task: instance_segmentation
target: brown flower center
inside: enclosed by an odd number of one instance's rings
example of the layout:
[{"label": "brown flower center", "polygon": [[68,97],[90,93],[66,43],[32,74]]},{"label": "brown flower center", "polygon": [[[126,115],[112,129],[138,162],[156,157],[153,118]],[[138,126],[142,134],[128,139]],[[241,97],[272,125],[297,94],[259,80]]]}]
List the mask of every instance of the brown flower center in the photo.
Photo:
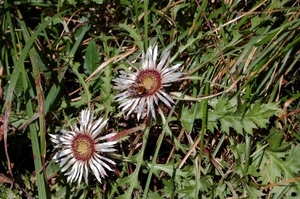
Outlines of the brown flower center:
[{"label": "brown flower center", "polygon": [[159,71],[153,70],[147,69],[149,70],[146,70],[140,71],[138,75],[136,81],[137,87],[137,92],[141,92],[137,94],[150,95],[152,95],[158,91],[161,87],[161,75]]},{"label": "brown flower center", "polygon": [[72,142],[72,149],[75,159],[83,161],[88,161],[94,155],[95,151],[95,144],[93,139],[88,135],[79,133],[74,138]]}]

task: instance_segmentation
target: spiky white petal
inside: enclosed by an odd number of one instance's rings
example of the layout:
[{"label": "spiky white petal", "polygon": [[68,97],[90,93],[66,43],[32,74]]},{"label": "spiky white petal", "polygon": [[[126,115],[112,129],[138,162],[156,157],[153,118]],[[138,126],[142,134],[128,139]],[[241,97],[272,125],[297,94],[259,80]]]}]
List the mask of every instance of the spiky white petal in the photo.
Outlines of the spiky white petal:
[{"label": "spiky white petal", "polygon": [[[162,89],[169,86],[174,82],[181,80],[183,74],[180,72],[176,72],[181,64],[177,64],[169,68],[169,51],[163,51],[161,59],[157,65],[158,49],[157,45],[154,48],[151,46],[147,49],[146,54],[142,53],[142,65],[141,69],[134,67],[137,71],[132,73],[123,71],[120,71],[120,76],[114,79],[114,88],[123,92],[115,96],[115,100],[122,102],[119,106],[122,110],[127,112],[127,116],[136,110],[137,112],[137,117],[139,120],[141,116],[144,109],[146,109],[146,115],[152,115],[155,119],[155,105],[158,105],[158,100],[162,101],[165,105],[170,107],[172,102],[174,103],[173,99]],[[146,71],[153,71],[160,75],[160,86],[151,95],[149,94],[142,96],[133,96],[129,91],[130,87],[134,84],[136,84],[140,74]]]},{"label": "spiky white petal", "polygon": [[[103,129],[107,125],[107,120],[103,120],[103,118],[98,118],[100,119],[94,121],[94,117],[92,112],[88,110],[82,110],[79,120],[79,129],[77,125],[71,126],[72,131],[64,130],[65,129],[60,130],[61,135],[55,134],[57,135],[49,134],[51,141],[55,144],[54,147],[59,149],[56,153],[54,157],[55,161],[60,165],[62,173],[68,170],[70,170],[64,175],[68,176],[66,181],[71,182],[76,181],[80,183],[82,179],[88,184],[88,177],[89,171],[92,171],[98,181],[101,183],[101,178],[107,176],[105,169],[112,171],[112,169],[109,164],[115,165],[115,162],[103,156],[107,152],[113,152],[117,150],[113,147],[118,141],[105,141],[111,138],[117,133],[113,133],[103,136],[99,136]],[[90,140],[92,140],[94,149],[94,153],[88,159],[84,160],[80,159],[76,159],[72,146],[72,145],[78,134],[83,134],[89,136]]]}]

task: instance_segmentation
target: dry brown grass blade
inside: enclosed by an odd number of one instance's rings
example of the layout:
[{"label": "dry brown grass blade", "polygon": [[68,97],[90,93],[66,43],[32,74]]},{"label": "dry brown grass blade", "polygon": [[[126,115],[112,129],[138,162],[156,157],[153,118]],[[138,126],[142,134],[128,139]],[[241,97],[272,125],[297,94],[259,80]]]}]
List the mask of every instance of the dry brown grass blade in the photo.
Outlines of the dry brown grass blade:
[{"label": "dry brown grass blade", "polygon": [[274,188],[272,187],[283,185],[288,183],[292,183],[300,180],[300,177],[296,177],[296,178],[291,179],[275,183],[273,183],[263,187],[261,187],[261,190],[269,189],[270,188]]},{"label": "dry brown grass blade", "polygon": [[0,141],[2,141],[4,134],[4,118],[1,114],[0,119]]},{"label": "dry brown grass blade", "polygon": [[117,140],[122,137],[126,136],[137,131],[139,131],[145,128],[146,125],[144,124],[142,124],[138,126],[130,129],[128,129],[124,131],[120,132],[114,136],[108,139],[109,141],[113,141]]},{"label": "dry brown grass blade", "polygon": [[[110,64],[111,62],[116,63],[120,60],[128,56],[137,50],[135,46],[133,48],[129,50],[124,53],[113,57],[104,62],[85,80],[85,82],[89,82],[90,81],[103,70],[106,66]],[[73,95],[73,94],[78,92],[81,88],[81,87],[77,89],[76,90],[69,94],[69,96]],[[78,98],[72,100],[72,101],[76,101],[80,99],[80,97]]]},{"label": "dry brown grass blade", "polygon": [[[8,171],[11,176],[13,176],[12,173],[10,158],[9,158],[7,146],[7,138],[8,128],[10,112],[11,105],[11,101],[9,101],[6,107],[5,112],[3,127],[4,133],[4,143],[5,153],[7,161]],[[13,89],[8,92],[9,97],[8,95],[9,100],[10,99],[12,99],[13,91]]]},{"label": "dry brown grass blade", "polygon": [[84,81],[88,82],[94,77],[101,72],[103,68],[104,68],[112,62],[116,63],[117,62],[122,59],[123,59],[131,54],[136,51],[136,47],[134,45],[133,48],[129,50],[124,53],[113,57],[109,59],[103,63]]},{"label": "dry brown grass blade", "polygon": [[[2,81],[1,77],[0,79],[0,101],[2,99],[3,95]],[[4,75],[3,74],[3,66],[0,66],[0,76]]]}]

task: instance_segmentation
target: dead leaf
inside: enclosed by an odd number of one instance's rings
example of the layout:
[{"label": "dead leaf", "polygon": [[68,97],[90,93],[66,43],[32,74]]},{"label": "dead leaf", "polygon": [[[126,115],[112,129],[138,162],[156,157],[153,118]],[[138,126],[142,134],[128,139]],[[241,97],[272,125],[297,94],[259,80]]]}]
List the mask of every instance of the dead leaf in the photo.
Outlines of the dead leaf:
[{"label": "dead leaf", "polygon": [[2,173],[0,173],[0,182],[6,183],[13,184],[13,181],[8,177]]},{"label": "dead leaf", "polygon": [[4,134],[4,118],[1,114],[0,116],[0,141],[2,141]]}]

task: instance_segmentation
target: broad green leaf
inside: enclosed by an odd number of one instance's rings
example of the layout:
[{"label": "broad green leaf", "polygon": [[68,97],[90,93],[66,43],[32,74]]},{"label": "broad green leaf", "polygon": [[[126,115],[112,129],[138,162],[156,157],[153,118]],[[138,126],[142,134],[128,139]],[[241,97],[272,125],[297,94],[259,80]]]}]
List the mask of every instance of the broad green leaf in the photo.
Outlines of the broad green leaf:
[{"label": "broad green leaf", "polygon": [[[185,172],[175,168],[175,166],[173,162],[170,162],[166,164],[158,164],[154,165],[154,168],[153,173],[158,176],[159,175],[161,171],[165,172],[169,174],[169,176],[173,176],[175,173],[179,178],[179,176],[183,177],[187,175],[188,173],[189,172]],[[151,165],[151,163],[147,163],[149,164],[146,166],[150,167]]]},{"label": "broad green leaf", "polygon": [[95,44],[94,40],[91,40],[88,45],[88,46],[86,50],[85,56],[84,69],[86,70],[86,74],[89,75],[93,73],[98,66],[99,64],[99,59],[100,61],[99,55],[96,44]]},{"label": "broad green leaf", "polygon": [[261,191],[263,190],[256,189],[252,186],[250,186],[246,184],[244,184],[244,186],[246,190],[247,197],[252,198],[262,198],[260,197],[267,195]]}]

